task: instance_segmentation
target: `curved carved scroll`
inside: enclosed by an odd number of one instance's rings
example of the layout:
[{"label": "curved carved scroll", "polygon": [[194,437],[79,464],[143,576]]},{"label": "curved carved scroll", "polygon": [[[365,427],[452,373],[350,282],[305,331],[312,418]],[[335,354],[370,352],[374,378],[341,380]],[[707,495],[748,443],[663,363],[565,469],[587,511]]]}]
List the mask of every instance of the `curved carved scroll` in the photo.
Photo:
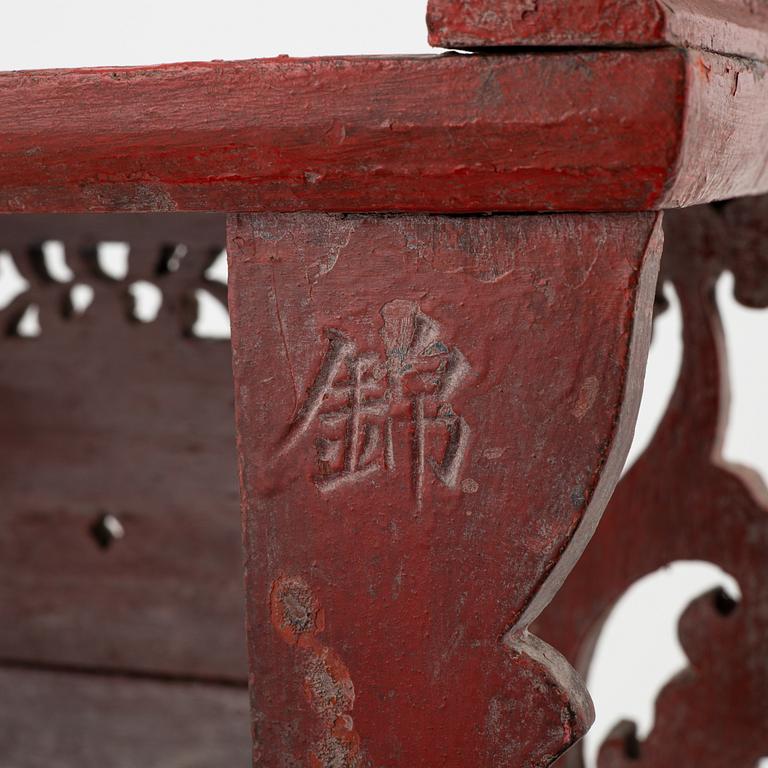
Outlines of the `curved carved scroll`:
[{"label": "curved carved scroll", "polygon": [[[724,342],[715,296],[715,282],[724,269],[734,271],[737,300],[753,307],[768,307],[768,197],[670,213],[665,220],[667,240],[662,275],[674,283],[682,308],[684,353],[681,374],[666,414],[649,448],[619,485],[595,537],[557,598],[537,623],[536,630],[559,648],[582,672],[586,672],[599,631],[612,606],[635,581],[678,559],[702,559],[719,565],[738,580],[744,597],[737,605],[719,590],[696,599],[680,619],[679,636],[691,666],[666,685],[657,702],[655,725],[648,738],[638,744],[633,723],[619,723],[599,754],[599,768],[641,764],[661,768],[693,764],[699,768],[753,768],[768,749],[768,493],[755,472],[723,461],[721,445],[728,414],[728,390]],[[562,760],[566,765],[581,766],[582,758],[576,749]]]},{"label": "curved carved scroll", "polygon": [[591,703],[580,679],[558,653],[526,630],[553,595],[585,546],[618,479],[633,428],[647,352],[661,232],[655,215],[478,217],[277,215],[232,217],[229,224],[230,294],[246,553],[255,761],[258,766],[369,767],[546,766],[584,733],[592,718]]}]

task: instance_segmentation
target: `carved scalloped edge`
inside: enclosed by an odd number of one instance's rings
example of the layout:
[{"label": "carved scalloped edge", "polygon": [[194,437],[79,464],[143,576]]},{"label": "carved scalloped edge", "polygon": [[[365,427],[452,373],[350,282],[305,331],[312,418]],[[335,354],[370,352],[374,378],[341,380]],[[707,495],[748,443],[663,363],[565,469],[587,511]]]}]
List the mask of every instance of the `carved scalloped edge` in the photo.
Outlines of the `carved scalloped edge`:
[{"label": "carved scalloped edge", "polygon": [[[659,768],[687,764],[715,768],[724,765],[752,768],[768,751],[768,653],[768,566],[765,555],[768,544],[768,491],[756,472],[723,461],[720,448],[727,420],[728,400],[725,348],[713,287],[723,268],[735,271],[737,298],[747,298],[751,306],[766,306],[768,198],[763,197],[667,215],[668,242],[661,275],[675,283],[683,314],[684,356],[680,377],[667,412],[649,448],[618,487],[595,538],[569,580],[535,628],[585,672],[598,634],[610,609],[632,583],[677,559],[699,559],[716,563],[738,580],[744,597],[737,606],[716,591],[697,598],[680,619],[680,638],[691,666],[669,683],[659,695],[654,729],[644,741],[638,741],[632,723],[618,723],[604,745],[598,762],[601,768],[646,764]],[[582,757],[577,749],[564,758],[563,765],[582,766]]]}]

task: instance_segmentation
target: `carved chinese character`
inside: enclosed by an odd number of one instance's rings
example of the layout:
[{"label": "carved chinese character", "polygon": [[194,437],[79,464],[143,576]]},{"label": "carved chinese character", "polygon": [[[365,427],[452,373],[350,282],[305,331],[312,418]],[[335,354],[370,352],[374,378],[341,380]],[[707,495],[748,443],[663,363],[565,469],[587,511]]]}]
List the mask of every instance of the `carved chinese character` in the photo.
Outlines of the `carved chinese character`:
[{"label": "carved chinese character", "polygon": [[[418,502],[422,500],[426,465],[430,466],[436,478],[447,487],[456,488],[469,444],[470,429],[464,418],[456,414],[450,402],[472,369],[463,355],[457,348],[450,349],[440,338],[440,326],[424,314],[416,303],[398,300],[389,303],[380,311],[383,322],[381,335],[386,354],[384,358],[372,352],[360,353],[355,343],[337,329],[328,330],[329,347],[306,401],[297,414],[282,448],[283,453],[291,449],[318,423],[319,431],[315,441],[320,474],[314,479],[321,492],[333,491],[345,485],[361,481],[379,472],[396,470],[396,447],[394,443],[394,422],[403,420],[409,424],[412,437],[409,451],[413,486]],[[442,450],[430,452],[429,445],[442,442]]]}]

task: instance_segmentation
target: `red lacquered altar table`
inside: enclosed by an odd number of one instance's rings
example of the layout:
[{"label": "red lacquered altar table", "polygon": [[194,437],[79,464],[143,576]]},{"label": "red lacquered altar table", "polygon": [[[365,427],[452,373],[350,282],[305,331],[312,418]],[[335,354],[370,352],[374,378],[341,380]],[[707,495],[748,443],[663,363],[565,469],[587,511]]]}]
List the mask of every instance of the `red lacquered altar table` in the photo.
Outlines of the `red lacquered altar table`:
[{"label": "red lacquered altar table", "polygon": [[[718,591],[697,599],[681,618],[680,637],[692,666],[663,689],[652,734],[640,742],[631,723],[620,724],[602,747],[599,766],[754,766],[768,751],[768,501],[762,481],[719,455],[728,404],[725,359],[713,284],[724,269],[735,273],[737,299],[751,307],[768,307],[768,197],[768,155],[768,3],[752,0],[430,0],[428,22],[432,44],[474,52],[426,57],[291,59],[1,74],[0,84],[0,246],[29,284],[3,311],[0,432],[7,450],[0,475],[4,506],[0,551],[0,766],[235,766],[248,761],[265,768],[521,768],[583,764],[578,743],[594,717],[583,679],[605,616],[630,585],[674,559],[708,559],[737,578],[744,596],[737,604]],[[684,320],[684,366],[668,410],[647,452],[619,483],[637,415],[660,279],[675,283]],[[228,299],[233,343],[226,342],[199,337],[201,306]],[[162,295],[160,309],[147,319],[134,302],[139,285]],[[116,247],[129,254],[126,274],[113,275],[102,258]],[[226,247],[229,289],[209,269]],[[67,271],[51,270],[51,248],[66,255]],[[239,469],[242,527],[238,518],[236,465]]]}]

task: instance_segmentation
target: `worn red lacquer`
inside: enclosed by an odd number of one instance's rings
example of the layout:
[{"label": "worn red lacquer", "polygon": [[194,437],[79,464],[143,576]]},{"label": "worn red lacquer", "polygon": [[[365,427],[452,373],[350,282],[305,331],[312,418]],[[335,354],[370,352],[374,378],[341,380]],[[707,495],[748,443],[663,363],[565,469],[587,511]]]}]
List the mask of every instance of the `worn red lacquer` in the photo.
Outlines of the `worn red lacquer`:
[{"label": "worn red lacquer", "polygon": [[768,59],[768,7],[759,0],[591,0],[429,0],[428,20],[431,44],[451,48],[470,48],[521,46],[621,47],[671,45],[703,49],[760,60]]},{"label": "worn red lacquer", "polygon": [[639,379],[646,357],[660,237],[655,215],[446,218],[305,215],[231,217],[229,238],[234,367],[247,563],[247,592],[256,766],[545,766],[583,734],[592,717],[588,694],[558,653],[528,633],[526,627],[546,604],[585,546],[619,475],[636,415]]},{"label": "worn red lacquer", "polygon": [[167,65],[162,67],[0,73],[0,212],[272,211],[481,213],[520,211],[643,211],[768,191],[768,82],[760,65],[714,54],[669,50],[533,53],[509,55],[264,60]]}]

